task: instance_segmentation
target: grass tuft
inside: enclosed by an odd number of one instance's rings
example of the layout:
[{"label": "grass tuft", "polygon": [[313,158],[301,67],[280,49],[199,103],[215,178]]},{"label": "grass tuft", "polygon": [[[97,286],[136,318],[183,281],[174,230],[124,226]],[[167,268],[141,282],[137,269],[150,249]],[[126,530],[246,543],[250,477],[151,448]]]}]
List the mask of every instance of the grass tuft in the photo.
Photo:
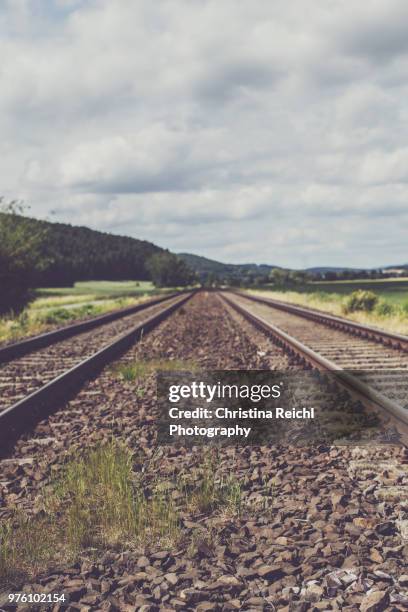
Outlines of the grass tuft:
[{"label": "grass tuft", "polygon": [[179,533],[179,521],[178,514],[168,490],[161,488],[159,482],[145,486],[143,473],[138,474],[133,471],[133,455],[125,446],[112,442],[87,451],[81,458],[69,460],[58,477],[49,487],[43,498],[43,509],[40,515],[34,517],[18,513],[0,524],[0,584],[12,581],[13,577],[21,574],[34,576],[40,569],[45,569],[49,563],[64,559],[65,563],[75,560],[80,553],[88,550],[99,551],[160,542],[171,543],[176,541]]},{"label": "grass tuft", "polygon": [[55,554],[55,537],[57,536],[55,520],[45,516],[31,517],[21,512],[15,512],[14,516],[0,523],[0,586],[18,584],[28,576],[33,575],[40,571],[51,561]]},{"label": "grass tuft", "polygon": [[217,456],[210,452],[196,469],[182,474],[175,472],[170,480],[158,477],[162,469],[152,458],[142,464],[125,445],[112,441],[86,451],[82,456],[69,459],[43,493],[41,510],[34,516],[18,512],[0,524],[0,585],[21,584],[58,563],[66,565],[86,556],[93,558],[105,550],[129,550],[143,546],[173,546],[182,539],[181,516],[217,512],[229,516],[241,512],[242,499],[240,483],[232,476],[225,477],[217,475],[219,464]]},{"label": "grass tuft", "polygon": [[109,546],[116,546],[130,541],[137,542],[159,538],[163,536],[173,538],[177,533],[177,518],[175,509],[166,492],[154,487],[146,494],[141,476],[134,473],[132,454],[126,447],[113,442],[90,451],[79,461],[69,463],[62,477],[55,488],[53,501],[57,508],[65,507],[64,515],[66,540],[69,549],[74,552],[89,547],[103,548]]},{"label": "grass tuft", "polygon": [[177,359],[171,360],[167,359],[154,359],[152,360],[140,360],[129,363],[121,363],[114,367],[114,371],[119,377],[128,382],[140,381],[144,380],[153,373],[159,371],[195,371],[197,367],[195,363],[191,361]]},{"label": "grass tuft", "polygon": [[219,461],[216,449],[207,452],[204,456],[202,465],[188,474],[183,474],[179,476],[179,482],[181,487],[185,492],[186,506],[191,512],[208,513],[221,509],[225,511],[239,514],[241,510],[242,500],[242,495],[241,486],[238,480],[232,475],[227,476],[219,475]]}]

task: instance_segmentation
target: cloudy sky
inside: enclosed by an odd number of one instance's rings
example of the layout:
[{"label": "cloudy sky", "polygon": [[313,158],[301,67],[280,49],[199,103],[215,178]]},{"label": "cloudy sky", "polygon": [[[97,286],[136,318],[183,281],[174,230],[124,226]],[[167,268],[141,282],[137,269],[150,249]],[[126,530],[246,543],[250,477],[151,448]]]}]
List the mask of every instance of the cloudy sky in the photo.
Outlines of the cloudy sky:
[{"label": "cloudy sky", "polygon": [[262,262],[300,268],[319,265],[375,266],[408,262],[408,2],[404,0],[366,0],[362,3],[339,0],[101,0],[0,0],[0,116],[1,194],[9,198],[20,198],[30,205],[32,215],[147,239],[176,252],[188,251],[229,262]]}]

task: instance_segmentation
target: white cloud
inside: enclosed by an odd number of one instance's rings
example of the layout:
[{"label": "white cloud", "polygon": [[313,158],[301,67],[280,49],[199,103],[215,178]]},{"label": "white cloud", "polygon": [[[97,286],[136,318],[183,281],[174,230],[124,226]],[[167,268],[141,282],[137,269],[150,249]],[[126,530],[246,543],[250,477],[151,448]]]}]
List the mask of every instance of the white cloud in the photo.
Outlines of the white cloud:
[{"label": "white cloud", "polygon": [[375,150],[368,153],[363,160],[361,166],[361,177],[363,182],[371,184],[374,183],[408,183],[408,146],[400,149],[389,151]]},{"label": "white cloud", "polygon": [[[64,220],[150,239],[175,250],[189,250],[233,261],[265,261],[295,266],[326,264],[376,265],[406,260],[405,245],[398,237],[406,220],[407,180],[407,85],[408,46],[404,30],[408,9],[404,0],[371,0],[358,6],[334,0],[317,0],[313,3],[259,0],[156,0],[48,0],[42,4],[20,0],[6,1],[0,10],[0,121],[4,195],[26,198],[35,214]],[[380,236],[383,250],[379,253],[372,236]]]}]

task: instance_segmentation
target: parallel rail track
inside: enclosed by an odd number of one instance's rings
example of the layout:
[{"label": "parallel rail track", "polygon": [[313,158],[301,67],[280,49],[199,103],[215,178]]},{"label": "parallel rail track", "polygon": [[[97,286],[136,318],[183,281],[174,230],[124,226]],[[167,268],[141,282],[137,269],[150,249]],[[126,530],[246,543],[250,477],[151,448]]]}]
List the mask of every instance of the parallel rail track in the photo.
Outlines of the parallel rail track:
[{"label": "parallel rail track", "polygon": [[[156,326],[189,299],[194,292],[162,297],[127,309],[46,334],[0,350],[0,357],[5,363],[0,368],[0,447],[11,443],[25,430],[54,410],[73,393],[76,388],[127,349],[145,333]],[[325,371],[334,372],[342,386],[366,404],[386,412],[397,424],[405,439],[408,433],[408,338],[364,326],[322,313],[263,298],[235,292],[222,292],[220,298],[306,367],[313,367]],[[16,350],[16,358],[10,352],[1,354],[1,350]]]},{"label": "parallel rail track", "polygon": [[[111,325],[108,335],[104,326],[104,334],[91,334],[87,332],[68,341],[71,352],[67,358],[61,358],[61,347],[64,341],[56,345],[51,343],[52,353],[47,355],[47,349],[42,349],[35,353],[28,362],[23,357],[7,364],[0,369],[0,382],[3,376],[3,391],[7,386],[8,379],[14,386],[9,394],[2,394],[3,407],[0,403],[0,455],[8,449],[22,432],[30,428],[35,423],[55,410],[60,404],[68,399],[83,382],[96,374],[106,365],[118,357],[145,334],[151,330],[191,298],[193,292],[175,296],[164,307],[160,307],[162,299],[149,304],[149,308],[139,309],[138,314],[122,318],[118,329],[117,323]],[[28,380],[23,380],[20,387],[15,383],[16,377],[12,370],[20,371],[26,369]],[[42,364],[45,359],[54,364],[54,368],[47,367],[45,372],[36,371],[33,376],[32,368]],[[38,382],[39,388],[33,388],[32,380]],[[9,371],[5,375],[6,367]]]},{"label": "parallel rail track", "polygon": [[259,329],[270,337],[289,354],[305,365],[324,371],[333,372],[343,387],[367,405],[391,416],[404,440],[408,440],[408,337],[398,335],[367,327],[321,313],[246,294],[225,292],[220,295],[228,304]]}]

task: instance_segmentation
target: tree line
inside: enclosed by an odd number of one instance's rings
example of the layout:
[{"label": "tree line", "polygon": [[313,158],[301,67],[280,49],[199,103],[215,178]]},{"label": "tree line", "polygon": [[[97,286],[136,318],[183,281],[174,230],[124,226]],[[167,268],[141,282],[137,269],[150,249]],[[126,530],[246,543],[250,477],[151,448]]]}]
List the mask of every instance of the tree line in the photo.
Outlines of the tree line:
[{"label": "tree line", "polygon": [[5,203],[0,197],[0,313],[20,310],[32,296],[32,288],[40,287],[72,286],[74,282],[88,280],[152,280],[156,286],[184,286],[194,281],[194,276],[186,264],[169,252],[149,242],[128,237],[114,235],[68,224],[54,223],[34,219],[24,216],[24,207],[18,202]]}]

